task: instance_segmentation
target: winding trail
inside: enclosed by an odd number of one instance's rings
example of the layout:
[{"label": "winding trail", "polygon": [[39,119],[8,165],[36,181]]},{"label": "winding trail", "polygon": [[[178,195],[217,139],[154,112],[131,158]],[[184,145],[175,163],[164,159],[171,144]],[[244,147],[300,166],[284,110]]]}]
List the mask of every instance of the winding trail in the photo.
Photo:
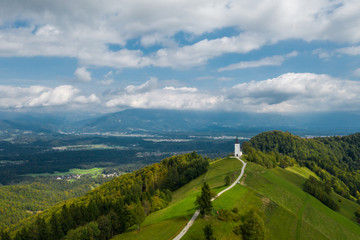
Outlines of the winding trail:
[{"label": "winding trail", "polygon": [[[233,157],[231,158],[236,158],[243,163],[243,168],[242,166],[241,172],[238,178],[228,187],[222,191],[217,194],[216,196],[211,199],[211,201],[213,201],[225,192],[229,190],[235,186],[236,184],[240,182],[240,180],[244,173],[246,165],[246,162],[245,162],[238,157]],[[198,209],[183,229],[173,240],[179,240],[185,235],[199,215],[200,214],[200,210]]]}]

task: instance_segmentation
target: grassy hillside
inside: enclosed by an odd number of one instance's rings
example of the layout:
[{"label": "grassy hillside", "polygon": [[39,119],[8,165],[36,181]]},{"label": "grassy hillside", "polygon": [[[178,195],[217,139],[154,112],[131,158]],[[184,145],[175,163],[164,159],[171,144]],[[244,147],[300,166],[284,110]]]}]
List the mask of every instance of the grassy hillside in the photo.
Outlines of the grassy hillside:
[{"label": "grassy hillside", "polygon": [[233,176],[238,176],[242,166],[241,162],[235,159],[228,158],[211,163],[208,172],[195,179],[173,193],[173,198],[169,206],[148,216],[142,225],[139,232],[135,229],[129,229],[133,230],[115,237],[116,240],[125,239],[129,240],[134,239],[149,239],[149,235],[153,239],[171,239],[177,235],[177,234],[188,221],[195,212],[194,202],[201,189],[202,183],[205,179],[215,191],[218,192],[225,188],[224,183],[224,178],[226,175]]},{"label": "grassy hillside", "polygon": [[[308,176],[314,174],[307,168],[295,166],[286,169],[276,168],[270,170],[249,162],[245,170],[245,180],[213,202],[214,207],[213,216],[208,216],[204,218],[198,218],[183,239],[203,239],[203,229],[206,224],[212,224],[216,239],[240,239],[232,231],[233,227],[240,223],[219,221],[216,215],[216,210],[238,208],[240,214],[244,214],[251,208],[258,208],[263,212],[266,231],[266,239],[360,239],[360,227],[355,221],[353,213],[359,205],[336,194],[331,195],[336,201],[341,200],[339,212],[335,212],[324,205],[315,198],[302,190],[302,186]],[[229,175],[238,175],[242,166],[238,160],[226,158],[211,164],[208,172],[187,184],[173,193],[173,199],[168,207],[152,214],[147,217],[140,230],[130,229],[126,233],[116,236],[113,240],[128,239],[149,239],[149,235],[153,239],[172,239],[184,226],[191,217],[195,210],[194,205],[196,195],[200,193],[202,183],[205,179],[216,192],[221,191],[224,187],[224,176]]]}]

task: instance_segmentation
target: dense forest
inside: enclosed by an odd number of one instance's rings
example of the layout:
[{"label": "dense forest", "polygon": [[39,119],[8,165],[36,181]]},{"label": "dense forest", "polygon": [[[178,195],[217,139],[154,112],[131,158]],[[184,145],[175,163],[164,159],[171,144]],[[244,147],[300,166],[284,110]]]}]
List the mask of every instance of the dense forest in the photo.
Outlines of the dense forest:
[{"label": "dense forest", "polygon": [[360,201],[360,133],[342,137],[322,137],[307,139],[295,136],[287,132],[275,131],[270,132],[265,132],[253,137],[250,141],[243,144],[243,151],[248,154],[247,160],[255,162],[268,167],[283,166],[291,165],[296,162],[302,166],[306,166],[318,175],[324,182],[328,184],[339,194],[347,198]]},{"label": "dense forest", "polygon": [[100,176],[95,178],[90,176],[82,176],[81,178],[73,181],[63,180],[57,180],[53,177],[40,177],[17,184],[0,186],[0,229],[16,223],[23,219],[53,206],[62,201],[73,198],[83,196],[92,189],[112,179]]},{"label": "dense forest", "polygon": [[[209,164],[209,159],[205,159],[193,151],[192,153],[170,157],[162,160],[160,163],[156,163],[139,170],[123,175],[108,182],[90,192],[82,197],[70,200],[51,208],[16,225],[9,228],[10,234],[15,240],[30,239],[108,239],[134,225],[140,226],[146,215],[163,208],[171,201],[171,192],[207,171]],[[8,237],[4,233],[4,238]]]}]

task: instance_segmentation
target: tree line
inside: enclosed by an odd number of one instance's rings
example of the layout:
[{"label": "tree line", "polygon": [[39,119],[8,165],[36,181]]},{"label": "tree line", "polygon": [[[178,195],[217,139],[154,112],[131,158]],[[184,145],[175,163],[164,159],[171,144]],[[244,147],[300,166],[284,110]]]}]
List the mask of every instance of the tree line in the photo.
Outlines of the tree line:
[{"label": "tree line", "polygon": [[331,198],[331,186],[329,183],[325,183],[316,179],[315,177],[311,176],[305,181],[304,187],[304,191],[308,192],[309,193],[315,197],[324,204],[330,208],[336,211],[339,209],[339,205]]}]

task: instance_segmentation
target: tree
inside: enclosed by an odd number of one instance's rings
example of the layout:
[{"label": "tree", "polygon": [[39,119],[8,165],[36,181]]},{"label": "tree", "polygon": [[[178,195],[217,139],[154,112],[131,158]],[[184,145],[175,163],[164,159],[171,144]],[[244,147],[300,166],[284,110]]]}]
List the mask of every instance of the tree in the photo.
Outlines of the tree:
[{"label": "tree", "polygon": [[359,208],[354,212],[356,213],[354,213],[357,218],[360,218],[360,208]]},{"label": "tree", "polygon": [[145,213],[144,209],[141,205],[141,202],[139,201],[135,204],[131,204],[133,205],[128,206],[128,210],[130,214],[129,218],[130,217],[131,218],[130,223],[131,221],[133,225],[134,224],[138,225],[138,230],[140,229],[140,225],[145,219]]},{"label": "tree", "polygon": [[207,214],[209,214],[211,211],[213,206],[211,200],[212,196],[210,187],[205,181],[202,188],[201,196],[197,196],[197,198],[195,202],[196,206],[200,209],[200,213],[204,215]]},{"label": "tree", "polygon": [[263,240],[265,237],[265,232],[264,221],[254,209],[252,209],[245,215],[245,219],[243,223],[238,226],[236,226],[233,230],[235,234],[239,235],[241,234],[244,240]]},{"label": "tree", "polygon": [[216,239],[213,235],[213,230],[211,225],[209,224],[207,225],[206,225],[204,229],[203,229],[205,237],[205,240],[216,240]]},{"label": "tree", "polygon": [[100,216],[97,220],[98,227],[100,231],[100,239],[108,240],[109,239],[112,237],[111,228],[111,223],[108,217],[109,216]]},{"label": "tree", "polygon": [[14,239],[15,240],[21,240],[30,239],[30,235],[28,229],[25,227],[24,227],[19,231],[18,231]]},{"label": "tree", "polygon": [[75,229],[71,229],[67,234],[64,239],[65,240],[86,240],[99,239],[100,233],[100,231],[96,222],[91,222],[83,226],[79,227]]},{"label": "tree", "polygon": [[50,238],[50,231],[47,224],[44,219],[44,218],[38,216],[36,220],[35,225],[37,226],[38,234],[38,239],[41,240],[46,240]]},{"label": "tree", "polygon": [[0,235],[0,239],[3,240],[11,240],[11,238],[8,232],[4,230],[1,230]]},{"label": "tree", "polygon": [[61,226],[61,223],[58,217],[55,213],[53,213],[50,219],[50,229],[52,237],[52,239],[57,240],[63,238],[64,234],[63,230]]},{"label": "tree", "polygon": [[224,179],[225,183],[226,186],[230,185],[231,180],[230,176],[226,176]]}]

